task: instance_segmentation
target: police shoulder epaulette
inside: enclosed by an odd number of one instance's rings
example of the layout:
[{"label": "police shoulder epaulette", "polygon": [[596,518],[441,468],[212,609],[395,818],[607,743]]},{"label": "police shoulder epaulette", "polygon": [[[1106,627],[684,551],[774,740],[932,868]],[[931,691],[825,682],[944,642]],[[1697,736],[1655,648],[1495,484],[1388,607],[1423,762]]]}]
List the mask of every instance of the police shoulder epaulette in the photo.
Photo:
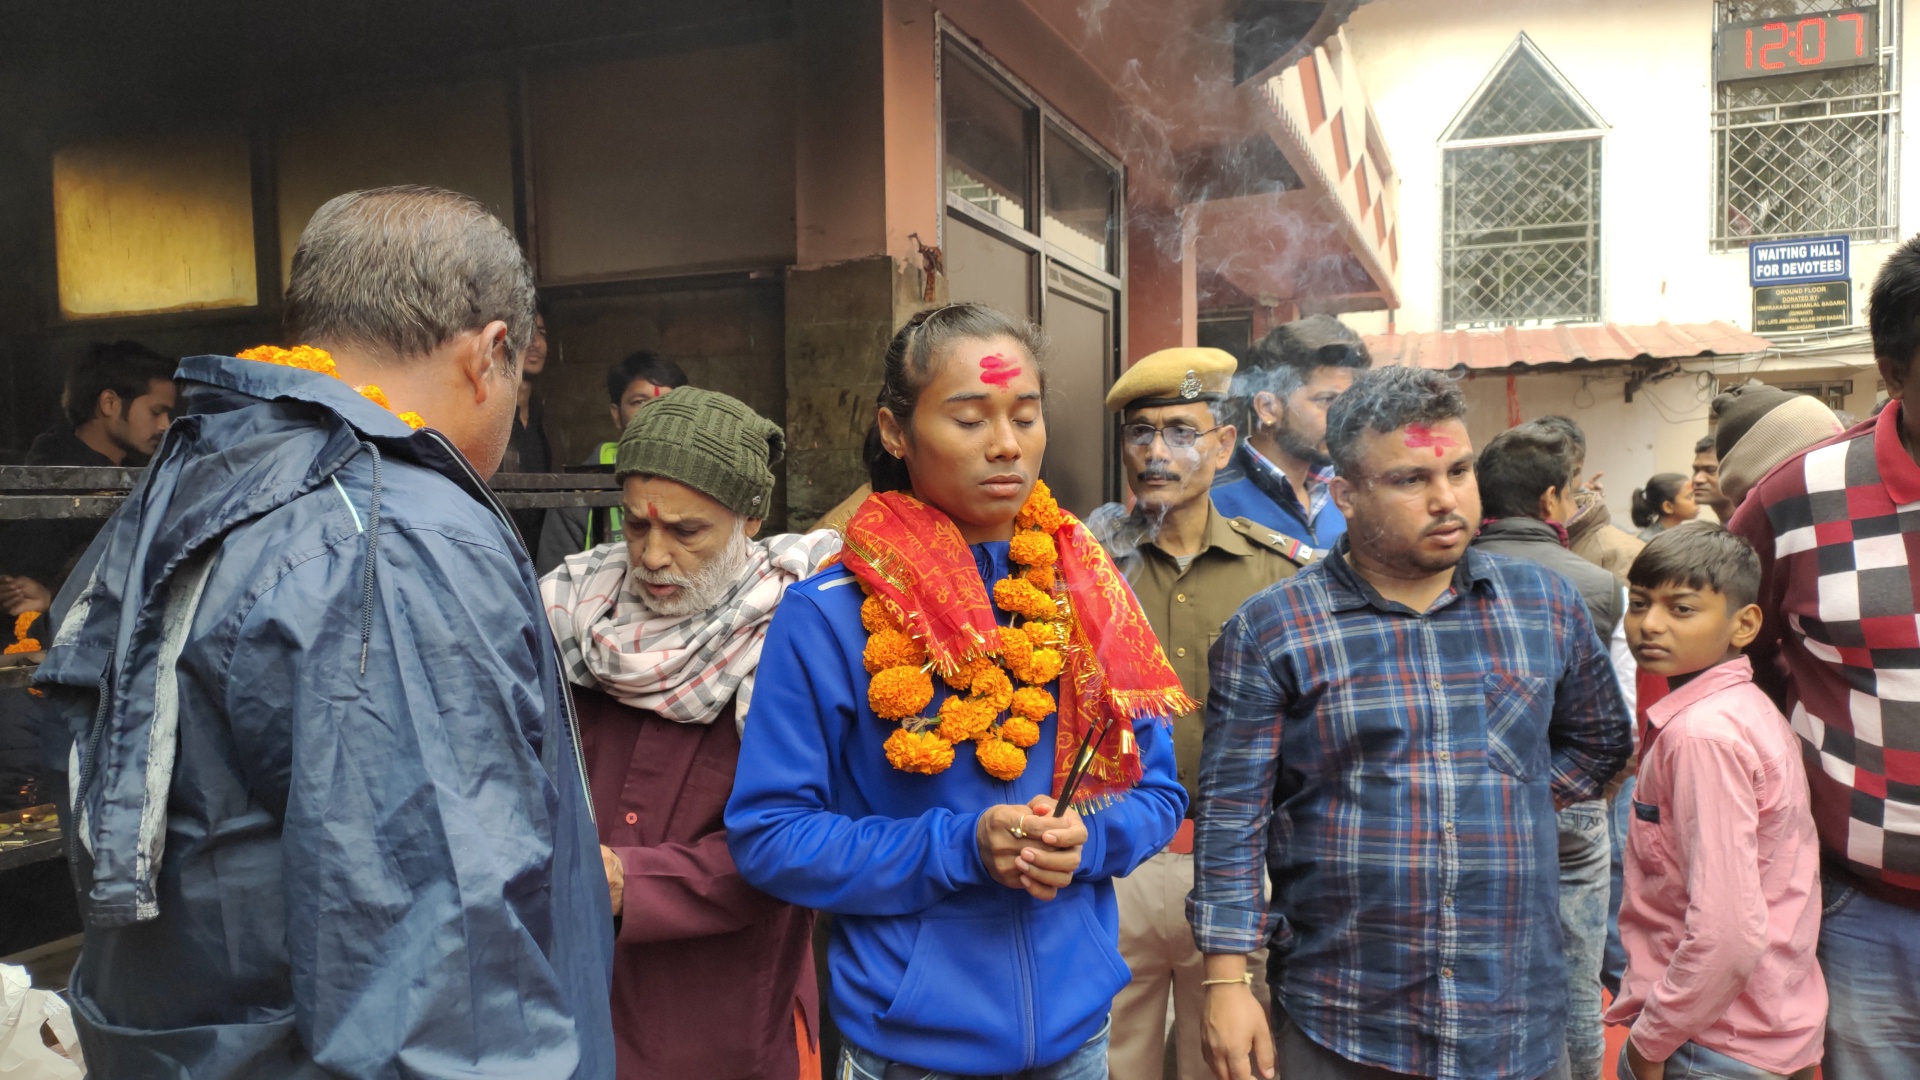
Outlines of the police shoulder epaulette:
[{"label": "police shoulder epaulette", "polygon": [[1231,526],[1254,542],[1278,553],[1304,567],[1319,554],[1309,545],[1243,517],[1231,518]]}]

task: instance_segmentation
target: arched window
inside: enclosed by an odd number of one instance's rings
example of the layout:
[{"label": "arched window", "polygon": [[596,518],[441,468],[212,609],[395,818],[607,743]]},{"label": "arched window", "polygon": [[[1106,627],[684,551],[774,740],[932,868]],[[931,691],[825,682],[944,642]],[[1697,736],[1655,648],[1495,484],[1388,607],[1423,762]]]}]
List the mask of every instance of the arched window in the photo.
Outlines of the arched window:
[{"label": "arched window", "polygon": [[1442,318],[1446,326],[1503,325],[1531,322],[1591,322],[1600,320],[1601,121],[1523,32],[1443,135]]}]

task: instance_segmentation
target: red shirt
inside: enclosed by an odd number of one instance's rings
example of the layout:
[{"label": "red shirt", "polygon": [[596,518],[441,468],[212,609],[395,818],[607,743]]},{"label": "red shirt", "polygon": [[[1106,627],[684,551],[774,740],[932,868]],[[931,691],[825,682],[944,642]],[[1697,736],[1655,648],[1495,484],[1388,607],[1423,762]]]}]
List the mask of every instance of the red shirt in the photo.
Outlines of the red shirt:
[{"label": "red shirt", "polygon": [[722,818],[741,746],[731,705],[710,725],[674,723],[587,689],[574,688],[600,840],[619,856],[626,874],[612,978],[612,1013],[620,1080],[794,1080],[803,1070],[796,1038],[796,1012],[817,1044],[818,998],[812,951],[812,913],[784,903],[746,884],[729,853]]},{"label": "red shirt", "polygon": [[1860,877],[1913,892],[1913,903],[1920,907],[1920,581],[1912,574],[1913,552],[1920,547],[1920,470],[1898,437],[1902,405],[1896,400],[1877,417],[1783,462],[1760,481],[1734,515],[1729,529],[1753,542],[1764,568],[1760,603],[1767,622],[1751,649],[1756,679],[1781,704],[1803,744],[1813,812],[1825,852]]},{"label": "red shirt", "polygon": [[1628,958],[1620,995],[1606,1018],[1613,1023],[1632,1022],[1632,1040],[1652,1060],[1665,1060],[1687,1040],[1767,1071],[1786,1074],[1820,1062],[1829,997],[1816,957],[1821,904],[1818,847],[1797,740],[1776,708],[1752,682],[1752,667],[1744,657],[1705,670],[1650,707],[1628,835],[1619,933]]}]

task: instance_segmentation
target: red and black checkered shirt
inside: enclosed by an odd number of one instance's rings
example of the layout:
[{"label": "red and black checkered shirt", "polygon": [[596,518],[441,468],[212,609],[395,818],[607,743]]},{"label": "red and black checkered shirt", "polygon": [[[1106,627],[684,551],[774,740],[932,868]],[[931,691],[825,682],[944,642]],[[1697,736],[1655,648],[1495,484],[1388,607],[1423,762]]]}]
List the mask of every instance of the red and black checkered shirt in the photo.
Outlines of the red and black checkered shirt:
[{"label": "red and black checkered shirt", "polygon": [[1894,401],[1879,416],[1783,462],[1759,483],[1734,515],[1728,527],[1754,544],[1764,569],[1760,604],[1767,618],[1760,637],[1750,649],[1758,682],[1773,692],[1802,742],[1820,840],[1830,859],[1837,857],[1855,874],[1920,894],[1920,586],[1912,572],[1920,557],[1920,470],[1899,437],[1900,403]]}]

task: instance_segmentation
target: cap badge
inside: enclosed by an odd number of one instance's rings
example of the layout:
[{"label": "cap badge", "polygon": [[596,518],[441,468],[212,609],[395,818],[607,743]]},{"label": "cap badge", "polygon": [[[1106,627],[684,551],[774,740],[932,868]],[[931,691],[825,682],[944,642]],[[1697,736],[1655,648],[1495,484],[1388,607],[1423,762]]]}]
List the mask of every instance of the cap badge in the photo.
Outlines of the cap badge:
[{"label": "cap badge", "polygon": [[1186,400],[1192,400],[1198,397],[1202,391],[1202,385],[1195,371],[1190,368],[1179,386],[1179,395]]}]

